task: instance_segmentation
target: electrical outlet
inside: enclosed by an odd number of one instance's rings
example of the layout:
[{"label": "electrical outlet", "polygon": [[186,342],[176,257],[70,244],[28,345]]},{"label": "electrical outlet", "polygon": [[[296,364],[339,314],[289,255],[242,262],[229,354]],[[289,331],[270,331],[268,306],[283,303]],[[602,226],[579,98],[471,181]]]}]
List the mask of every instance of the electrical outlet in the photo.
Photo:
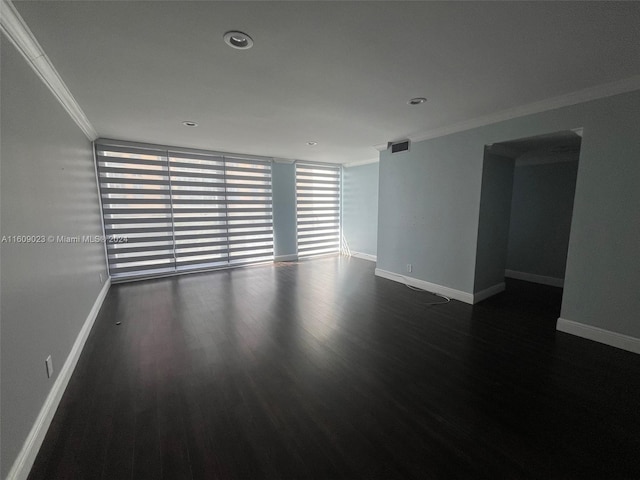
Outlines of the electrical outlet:
[{"label": "electrical outlet", "polygon": [[407,264],[407,272],[411,273],[412,271],[412,264]]},{"label": "electrical outlet", "polygon": [[45,361],[46,367],[47,377],[50,378],[52,377],[53,373],[53,367],[52,358],[50,354],[46,359]]},{"label": "electrical outlet", "polygon": [[99,275],[100,284],[103,284],[104,282],[103,274],[101,272]]}]

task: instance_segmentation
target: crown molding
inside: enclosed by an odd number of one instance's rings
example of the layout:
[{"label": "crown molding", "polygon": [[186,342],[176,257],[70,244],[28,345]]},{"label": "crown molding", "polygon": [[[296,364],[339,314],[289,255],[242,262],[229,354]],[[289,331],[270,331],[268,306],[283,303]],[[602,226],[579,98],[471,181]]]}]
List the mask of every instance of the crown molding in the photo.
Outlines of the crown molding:
[{"label": "crown molding", "polygon": [[[527,104],[513,108],[435,129],[411,134],[407,137],[413,142],[417,142],[444,136],[500,122],[577,104],[638,90],[640,90],[640,74],[628,78],[579,90],[566,94]],[[387,149],[387,143],[373,146],[381,152]]]},{"label": "crown molding", "polygon": [[379,162],[379,158],[375,158],[371,159],[352,162],[343,164],[343,167],[347,168],[361,166],[370,164],[377,163]]},{"label": "crown molding", "polygon": [[69,90],[31,31],[10,0],[0,0],[0,29],[17,49],[40,78],[91,142],[99,137],[96,131]]}]

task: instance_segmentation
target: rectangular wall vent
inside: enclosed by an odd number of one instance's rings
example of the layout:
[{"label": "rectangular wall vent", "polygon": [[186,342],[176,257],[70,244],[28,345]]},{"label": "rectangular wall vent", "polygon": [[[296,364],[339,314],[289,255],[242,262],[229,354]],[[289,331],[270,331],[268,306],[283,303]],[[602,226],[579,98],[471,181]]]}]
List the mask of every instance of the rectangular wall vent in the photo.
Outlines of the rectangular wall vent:
[{"label": "rectangular wall vent", "polygon": [[393,154],[398,153],[409,151],[410,144],[410,140],[402,140],[404,141],[394,142],[390,142],[389,145],[391,149],[391,153]]}]

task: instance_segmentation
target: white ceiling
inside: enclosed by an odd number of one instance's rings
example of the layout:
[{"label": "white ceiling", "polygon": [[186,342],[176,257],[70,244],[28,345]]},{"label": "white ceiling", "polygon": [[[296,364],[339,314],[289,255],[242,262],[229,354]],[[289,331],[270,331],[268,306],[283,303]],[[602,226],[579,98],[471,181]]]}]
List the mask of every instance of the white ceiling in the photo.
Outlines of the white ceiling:
[{"label": "white ceiling", "polygon": [[[377,156],[375,145],[564,94],[640,74],[640,2],[316,2],[16,1],[16,6],[100,136],[104,137],[285,158],[345,163],[363,161]],[[239,51],[226,46],[221,38],[227,30],[241,30],[251,35],[256,43],[251,50]],[[414,96],[428,96],[428,103],[413,108],[405,103]],[[182,127],[182,120],[196,120],[199,128]],[[307,147],[306,141],[318,141],[317,147]]]}]

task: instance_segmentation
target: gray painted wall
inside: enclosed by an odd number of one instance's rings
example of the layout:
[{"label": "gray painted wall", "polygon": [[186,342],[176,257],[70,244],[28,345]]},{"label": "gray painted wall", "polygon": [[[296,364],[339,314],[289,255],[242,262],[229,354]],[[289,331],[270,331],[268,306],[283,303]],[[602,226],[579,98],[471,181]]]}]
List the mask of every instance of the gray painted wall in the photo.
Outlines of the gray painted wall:
[{"label": "gray painted wall", "polygon": [[[507,262],[507,269],[522,272],[556,278],[564,279],[578,167],[577,153],[573,161],[562,161],[554,163],[520,166],[516,166],[514,176]],[[553,153],[546,156],[552,157]]]},{"label": "gray painted wall", "polygon": [[347,243],[351,252],[363,253],[376,256],[377,252],[378,202],[379,165],[376,163],[352,167],[343,168],[343,185],[342,208],[343,214],[342,225],[343,236]]},{"label": "gray painted wall", "polygon": [[[460,134],[413,143],[409,152],[391,154],[388,150],[380,153],[379,180],[377,268],[427,281],[469,293],[473,293],[475,259],[483,152],[485,143],[477,133],[465,132]],[[409,262],[414,267],[411,274],[406,273],[406,266]]]},{"label": "gray painted wall", "polygon": [[[1,402],[2,418],[0,435],[2,446],[0,475],[5,478],[20,450],[101,289],[99,274],[107,275],[103,244],[23,244],[3,243],[1,249],[0,311],[2,328],[1,347],[1,373],[2,381]],[[91,148],[91,144],[57,101],[11,44],[2,36],[1,49],[1,144],[0,227],[1,235],[101,235],[99,207]],[[46,376],[45,357],[52,355],[55,373],[51,379]]]},{"label": "gray painted wall", "polygon": [[584,126],[565,279],[562,313],[563,318],[640,338],[640,296],[636,294],[640,279],[640,188],[640,90],[527,116],[413,144],[410,152],[392,155],[385,151],[380,156],[378,267],[404,275],[406,263],[414,263],[413,277],[471,293],[474,285],[482,176],[482,164],[484,145]]},{"label": "gray painted wall", "polygon": [[296,196],[295,173],[295,164],[291,163],[282,163],[274,162],[272,168],[273,221],[274,221],[274,256],[296,255],[297,251],[296,220]]},{"label": "gray painted wall", "polygon": [[504,282],[504,276],[509,238],[509,227],[514,174],[514,160],[493,154],[487,151],[484,156],[481,190],[478,237],[477,244],[475,280],[474,292],[479,292],[488,288]]}]

